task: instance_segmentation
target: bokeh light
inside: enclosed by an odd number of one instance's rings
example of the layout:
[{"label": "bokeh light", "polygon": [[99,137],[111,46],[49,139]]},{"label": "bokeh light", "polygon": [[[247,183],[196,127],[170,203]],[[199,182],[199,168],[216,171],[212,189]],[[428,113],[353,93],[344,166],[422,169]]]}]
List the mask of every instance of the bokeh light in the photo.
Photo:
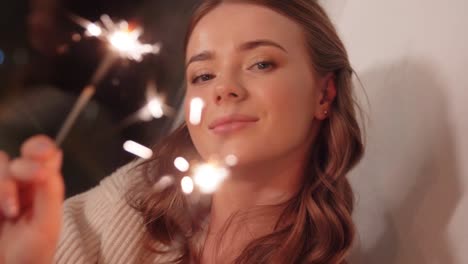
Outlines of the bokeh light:
[{"label": "bokeh light", "polygon": [[174,161],[174,165],[178,170],[182,172],[186,172],[188,171],[190,167],[189,163],[185,158],[181,157],[177,157]]},{"label": "bokeh light", "polygon": [[238,162],[238,160],[237,156],[236,156],[232,154],[229,155],[225,157],[225,162],[227,166],[232,167],[236,166]]},{"label": "bokeh light", "polygon": [[192,178],[188,177],[190,176],[184,176],[181,181],[181,185],[182,191],[186,194],[191,194],[193,192],[194,188],[194,184]]},{"label": "bokeh light", "polygon": [[204,106],[205,105],[203,100],[200,98],[196,97],[191,100],[190,105],[189,122],[194,125],[199,125],[201,122],[202,118],[202,114]]},{"label": "bokeh light", "polygon": [[135,155],[144,159],[149,159],[151,158],[153,154],[152,150],[136,142],[129,140],[125,142],[123,146],[124,150]]}]

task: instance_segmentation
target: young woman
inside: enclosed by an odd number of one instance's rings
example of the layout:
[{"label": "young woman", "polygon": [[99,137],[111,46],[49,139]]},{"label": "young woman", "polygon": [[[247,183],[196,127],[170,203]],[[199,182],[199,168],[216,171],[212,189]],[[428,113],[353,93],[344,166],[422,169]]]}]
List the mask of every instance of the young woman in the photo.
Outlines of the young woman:
[{"label": "young woman", "polygon": [[[345,49],[326,13],[314,0],[268,0],[234,1],[208,0],[202,2],[194,14],[187,36],[186,49],[186,95],[185,112],[188,119],[191,98],[201,98],[205,104],[201,123],[196,125],[186,122],[157,147],[153,160],[127,165],[103,181],[98,187],[66,201],[62,213],[63,186],[60,173],[61,153],[47,137],[33,137],[24,144],[21,157],[12,161],[4,154],[0,154],[0,196],[2,204],[0,259],[7,263],[51,263],[54,259],[58,263],[345,263],[354,237],[354,226],[352,221],[353,195],[346,175],[360,159],[363,153],[361,133],[356,117],[351,80],[353,72]],[[229,155],[235,156],[238,162],[230,171],[230,175],[212,195],[207,208],[193,203],[182,191],[180,184],[174,184],[163,189],[155,188],[162,176],[169,174],[179,181],[183,176],[174,169],[174,157],[181,156],[200,161],[224,158]]]}]

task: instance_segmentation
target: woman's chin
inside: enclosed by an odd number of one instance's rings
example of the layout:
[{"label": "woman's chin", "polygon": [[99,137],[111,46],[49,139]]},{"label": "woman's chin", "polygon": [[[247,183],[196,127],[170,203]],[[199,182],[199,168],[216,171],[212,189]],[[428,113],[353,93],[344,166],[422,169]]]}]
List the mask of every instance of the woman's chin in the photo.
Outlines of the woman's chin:
[{"label": "woman's chin", "polygon": [[223,160],[224,164],[231,168],[233,170],[242,170],[254,167],[266,160],[264,159],[263,159],[259,156],[252,155],[252,153],[233,153],[231,154],[227,154],[223,155]]},{"label": "woman's chin", "polygon": [[269,153],[254,151],[257,150],[255,146],[248,147],[244,144],[242,147],[238,146],[223,146],[215,149],[215,151],[201,151],[199,152],[201,156],[205,162],[211,162],[216,163],[220,165],[225,165],[228,167],[250,167],[256,164],[261,164],[270,159],[272,155]]}]

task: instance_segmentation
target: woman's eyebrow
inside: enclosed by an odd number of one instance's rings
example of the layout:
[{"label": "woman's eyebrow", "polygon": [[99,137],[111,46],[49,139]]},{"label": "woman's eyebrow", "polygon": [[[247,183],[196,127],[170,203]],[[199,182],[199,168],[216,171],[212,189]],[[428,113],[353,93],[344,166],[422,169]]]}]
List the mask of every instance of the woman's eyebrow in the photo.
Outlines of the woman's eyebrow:
[{"label": "woman's eyebrow", "polygon": [[242,44],[239,46],[239,50],[244,51],[256,49],[256,48],[264,46],[269,46],[277,48],[285,52],[286,53],[288,53],[286,49],[279,44],[273,41],[265,39],[258,39],[260,40],[255,40],[246,42]]},{"label": "woman's eyebrow", "polygon": [[189,65],[194,62],[201,61],[211,60],[214,59],[214,55],[212,52],[208,51],[204,51],[191,57],[186,64],[186,68],[188,68]]},{"label": "woman's eyebrow", "polygon": [[[279,44],[273,41],[265,39],[258,39],[260,40],[255,40],[246,42],[242,44],[238,47],[238,50],[242,51],[246,51],[255,49],[264,46],[268,46],[277,48],[285,52],[286,53],[288,53],[286,49]],[[213,60],[215,56],[213,52],[209,51],[204,51],[202,52],[197,54],[191,57],[186,64],[186,69],[192,63],[202,61]]]}]

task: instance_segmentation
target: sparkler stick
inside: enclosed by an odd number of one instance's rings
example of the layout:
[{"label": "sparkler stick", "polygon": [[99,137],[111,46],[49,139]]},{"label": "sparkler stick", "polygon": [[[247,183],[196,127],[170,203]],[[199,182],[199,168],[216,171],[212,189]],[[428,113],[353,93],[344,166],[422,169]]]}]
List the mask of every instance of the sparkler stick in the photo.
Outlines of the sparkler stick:
[{"label": "sparkler stick", "polygon": [[105,27],[98,26],[99,24],[90,22],[82,18],[75,16],[71,16],[72,20],[87,29],[87,35],[97,37],[108,43],[111,47],[97,69],[92,78],[89,85],[84,88],[72,110],[67,117],[56,138],[56,144],[60,146],[73,126],[81,112],[96,92],[96,87],[108,71],[114,62],[119,56],[124,58],[138,61],[142,60],[143,55],[150,53],[157,54],[160,50],[160,44],[153,45],[140,43],[138,39],[143,31],[138,28],[130,30],[127,22],[123,21],[117,24],[112,21],[109,16],[104,15],[100,18]]},{"label": "sparkler stick", "polygon": [[89,85],[84,88],[79,97],[65,121],[58,133],[55,140],[57,145],[59,146],[61,145],[82,111],[94,95],[96,91],[96,86],[111,66],[116,58],[112,53],[108,53],[104,59],[100,64],[98,68],[93,76]]},{"label": "sparkler stick", "polygon": [[91,85],[90,85],[86,87],[85,87],[78,99],[69,115],[67,117],[59,132],[56,137],[55,141],[58,147],[59,146],[63,143],[63,142],[66,136],[69,132],[79,115],[83,109],[95,93],[95,86]]}]

